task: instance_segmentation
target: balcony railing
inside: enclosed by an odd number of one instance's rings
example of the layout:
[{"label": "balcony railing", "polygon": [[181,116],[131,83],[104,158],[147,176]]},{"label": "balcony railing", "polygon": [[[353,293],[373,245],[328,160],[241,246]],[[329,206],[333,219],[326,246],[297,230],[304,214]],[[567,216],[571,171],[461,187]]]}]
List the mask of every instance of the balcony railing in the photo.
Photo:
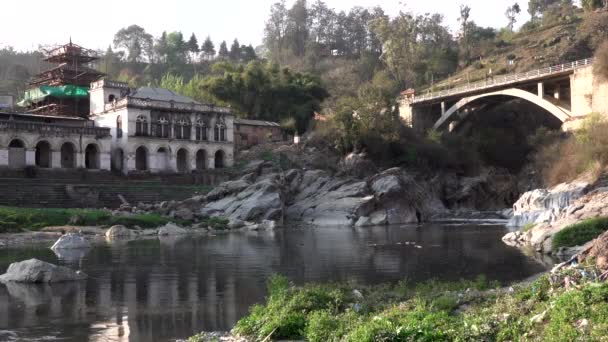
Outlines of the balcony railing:
[{"label": "balcony railing", "polygon": [[125,97],[112,103],[105,105],[104,109],[107,111],[128,107],[134,107],[146,109],[155,109],[191,112],[203,112],[210,113],[208,112],[230,114],[231,112],[229,108],[216,106],[212,105],[191,103],[186,103],[154,100],[150,99],[142,99],[129,97]]},{"label": "balcony railing", "polygon": [[81,135],[94,136],[97,138],[104,138],[110,136],[110,128],[94,127],[61,125],[49,123],[30,122],[26,122],[7,120],[0,120],[0,131],[15,131],[44,134],[66,134]]},{"label": "balcony railing", "polygon": [[513,83],[537,79],[550,75],[559,74],[565,72],[574,70],[591,65],[593,62],[593,58],[586,59],[549,67],[548,67],[524,73],[514,74],[494,77],[487,80],[469,84],[465,86],[458,87],[438,92],[433,92],[424,95],[416,96],[411,100],[411,103],[423,102],[445,97],[456,95],[473,91],[487,89],[501,86]]}]

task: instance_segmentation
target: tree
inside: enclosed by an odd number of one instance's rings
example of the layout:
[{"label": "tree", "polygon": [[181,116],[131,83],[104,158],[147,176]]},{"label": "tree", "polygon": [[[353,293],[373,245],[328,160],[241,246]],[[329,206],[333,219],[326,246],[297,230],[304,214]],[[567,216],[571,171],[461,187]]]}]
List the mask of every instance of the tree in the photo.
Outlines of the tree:
[{"label": "tree", "polygon": [[188,51],[188,45],[184,40],[182,32],[172,32],[167,34],[166,41],[167,44],[166,51],[167,64],[169,64],[170,68],[175,68],[180,65],[186,64],[187,55]]},{"label": "tree", "polygon": [[239,62],[241,58],[241,46],[238,40],[239,39],[235,39],[232,44],[230,49],[229,56],[230,60],[233,62]]},{"label": "tree", "polygon": [[255,50],[251,44],[247,46],[244,46],[246,45],[241,46],[241,59],[243,63],[248,63],[252,61],[257,59],[257,56]]},{"label": "tree", "polygon": [[264,34],[264,41],[269,51],[272,58],[276,61],[279,57],[284,46],[284,42],[287,30],[288,21],[287,17],[288,13],[285,2],[285,0],[282,0],[272,5],[271,10],[270,17],[266,23]]},{"label": "tree", "polygon": [[534,19],[536,19],[545,12],[548,8],[549,7],[555,4],[558,4],[564,0],[529,0],[528,7],[528,12],[534,21]]},{"label": "tree", "polygon": [[194,33],[193,32],[186,46],[188,51],[190,54],[190,61],[192,62],[196,57],[196,56],[200,51],[197,38],[196,37]]},{"label": "tree", "polygon": [[296,0],[296,1],[288,13],[287,34],[289,42],[293,55],[300,57],[304,56],[307,40],[308,42],[309,30],[309,18],[306,0]]},{"label": "tree", "polygon": [[604,8],[608,8],[608,0],[581,0],[582,7],[587,11],[592,11],[596,9],[604,7]]},{"label": "tree", "polygon": [[204,57],[208,60],[212,60],[216,53],[215,46],[212,40],[211,40],[210,36],[207,36],[207,37],[202,46],[201,45],[201,50],[203,53]]},{"label": "tree", "polygon": [[139,62],[144,60],[144,57],[149,59],[152,57],[153,37],[149,34],[141,27],[137,25],[133,25],[122,29],[115,34],[113,42],[115,48],[121,48],[126,50],[128,54],[127,61],[132,62]]},{"label": "tree", "polygon": [[514,26],[517,20],[516,17],[521,13],[521,9],[518,3],[515,3],[515,4],[507,8],[505,14],[509,21],[508,26],[509,30],[512,31],[514,30]]},{"label": "tree", "polygon": [[226,41],[222,41],[222,42],[220,45],[218,56],[222,59],[228,59],[230,56],[230,54],[228,50]]},{"label": "tree", "polygon": [[465,5],[461,5],[460,8],[460,16],[458,20],[460,24],[461,35],[461,39],[466,45],[467,41],[468,35],[468,30],[469,26],[468,26],[470,15],[471,8],[469,6]]},{"label": "tree", "polygon": [[156,42],[154,46],[154,51],[156,58],[159,62],[164,63],[166,62],[167,50],[167,34],[164,30],[160,37],[156,40]]}]

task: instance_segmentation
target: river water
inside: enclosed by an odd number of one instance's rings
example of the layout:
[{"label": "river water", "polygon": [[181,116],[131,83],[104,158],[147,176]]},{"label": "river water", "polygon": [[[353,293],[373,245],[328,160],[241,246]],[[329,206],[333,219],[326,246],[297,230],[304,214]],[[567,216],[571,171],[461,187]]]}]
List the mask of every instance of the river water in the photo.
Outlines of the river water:
[{"label": "river water", "polygon": [[223,235],[171,238],[100,244],[83,255],[63,255],[61,259],[46,247],[0,250],[0,274],[4,272],[10,263],[35,257],[47,261],[81,269],[90,276],[86,282],[52,285],[0,285],[0,340],[123,341],[168,341],[189,336],[201,331],[229,330],[239,318],[246,314],[250,306],[264,301],[266,279],[274,273],[284,274],[295,283],[337,281],[351,281],[363,284],[374,284],[403,280],[418,282],[430,279],[449,280],[472,279],[483,273],[489,280],[505,282],[521,280],[544,270],[543,266],[514,248],[504,245],[500,238],[507,232],[505,227],[482,225],[429,225],[420,227],[384,227],[360,229],[344,228],[304,228],[255,233],[235,233]]}]

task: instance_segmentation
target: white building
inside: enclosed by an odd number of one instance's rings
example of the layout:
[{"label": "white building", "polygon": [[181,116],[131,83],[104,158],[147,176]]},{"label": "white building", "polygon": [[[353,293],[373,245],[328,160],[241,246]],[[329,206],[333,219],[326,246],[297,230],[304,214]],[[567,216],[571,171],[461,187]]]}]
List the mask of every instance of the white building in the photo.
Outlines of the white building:
[{"label": "white building", "polygon": [[85,168],[93,170],[110,170],[111,165],[110,156],[111,139],[109,128],[95,127],[92,121],[76,117],[66,117],[30,114],[0,113],[0,168],[21,169],[28,166],[34,166],[42,168],[64,169]]},{"label": "white building", "polygon": [[135,171],[148,171],[154,173],[189,173],[195,170],[214,169],[232,166],[234,157],[234,132],[233,128],[234,118],[228,108],[198,103],[192,99],[175,93],[166,89],[144,87],[134,90],[124,83],[102,80],[91,84],[90,97],[91,119],[95,121],[97,126],[110,128],[111,140],[111,161],[112,169],[121,171],[126,174]]}]

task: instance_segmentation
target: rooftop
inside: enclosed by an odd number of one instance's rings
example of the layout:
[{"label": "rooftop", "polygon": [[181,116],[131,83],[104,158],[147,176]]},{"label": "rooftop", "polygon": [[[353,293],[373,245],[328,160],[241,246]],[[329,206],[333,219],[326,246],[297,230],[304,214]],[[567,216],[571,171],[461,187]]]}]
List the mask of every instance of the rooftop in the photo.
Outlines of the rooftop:
[{"label": "rooftop", "polygon": [[280,124],[275,122],[257,120],[241,119],[234,119],[234,124],[246,125],[253,126],[265,126],[276,127],[280,127]]},{"label": "rooftop", "polygon": [[173,102],[184,103],[191,103],[200,104],[191,98],[178,94],[170,90],[161,88],[141,87],[136,90],[132,93],[130,95],[131,98],[143,99],[147,99],[159,101]]}]

